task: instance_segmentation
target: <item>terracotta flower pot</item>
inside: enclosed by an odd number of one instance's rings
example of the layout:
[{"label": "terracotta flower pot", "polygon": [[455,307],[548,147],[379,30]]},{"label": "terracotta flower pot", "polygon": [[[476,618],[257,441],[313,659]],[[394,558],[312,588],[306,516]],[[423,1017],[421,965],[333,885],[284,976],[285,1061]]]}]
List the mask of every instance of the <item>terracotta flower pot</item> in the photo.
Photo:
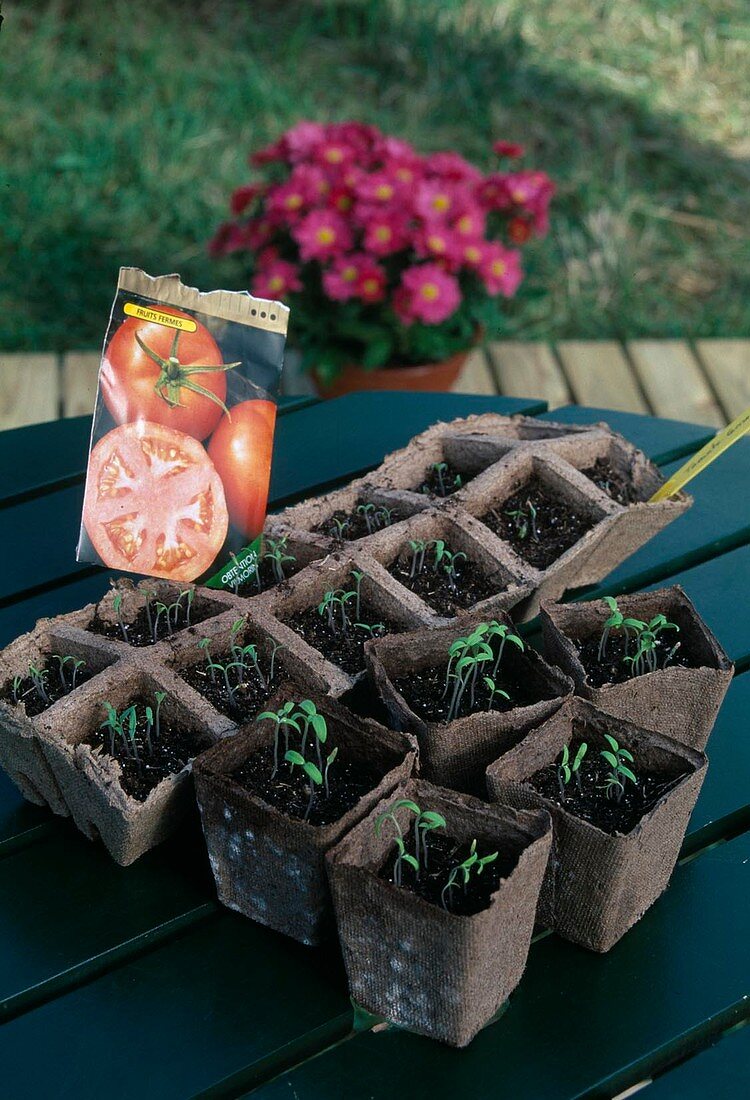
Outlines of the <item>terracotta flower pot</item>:
[{"label": "terracotta flower pot", "polygon": [[383,391],[396,390],[434,392],[449,391],[457,379],[468,355],[468,349],[455,353],[445,360],[434,363],[409,366],[393,366],[369,370],[355,364],[347,364],[333,381],[325,383],[314,370],[312,377],[319,395],[325,398],[332,398],[359,391]]}]

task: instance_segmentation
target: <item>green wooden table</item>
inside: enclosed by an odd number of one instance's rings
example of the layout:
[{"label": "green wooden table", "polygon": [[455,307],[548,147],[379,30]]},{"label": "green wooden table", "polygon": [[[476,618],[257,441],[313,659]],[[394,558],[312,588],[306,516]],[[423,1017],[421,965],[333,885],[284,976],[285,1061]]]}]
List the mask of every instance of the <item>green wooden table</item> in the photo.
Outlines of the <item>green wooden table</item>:
[{"label": "green wooden table", "polygon": [[[750,877],[750,672],[750,517],[747,506],[750,445],[742,441],[700,478],[695,508],[618,569],[596,592],[619,592],[679,580],[736,661],[738,671],[708,748],[711,764],[670,890],[607,956],[595,956],[549,935],[533,944],[528,969],[504,1016],[462,1053],[354,1018],[337,949],[306,949],[218,906],[196,821],[131,867],[122,869],[66,822],[25,803],[0,772],[0,1096],[4,1100],[222,1097],[313,1098],[444,1100],[458,1096],[513,1098],[609,1097],[653,1077],[652,1097],[736,1097],[746,1092],[750,1068],[749,1031],[735,1031],[748,1018]],[[0,434],[0,646],[31,627],[39,616],[71,610],[104,593],[108,574],[73,562],[90,422],[81,418]],[[275,506],[358,475],[435,420],[487,410],[547,415],[539,402],[499,398],[374,394],[325,403],[291,401],[281,410],[272,491]],[[570,407],[553,414],[567,421],[608,420],[669,471],[710,437],[710,428],[634,415]]]}]

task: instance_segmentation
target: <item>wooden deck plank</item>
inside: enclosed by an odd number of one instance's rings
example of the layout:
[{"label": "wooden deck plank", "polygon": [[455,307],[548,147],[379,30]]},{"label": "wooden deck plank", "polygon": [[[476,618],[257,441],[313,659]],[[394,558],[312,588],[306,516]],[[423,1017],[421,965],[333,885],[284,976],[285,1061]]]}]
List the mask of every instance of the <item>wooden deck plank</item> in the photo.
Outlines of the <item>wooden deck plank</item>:
[{"label": "wooden deck plank", "polygon": [[541,342],[502,341],[490,344],[488,350],[497,375],[500,392],[512,396],[535,395],[546,401],[551,409],[569,404],[571,399],[570,390],[562,370],[549,345]]},{"label": "wooden deck plank", "polygon": [[98,352],[70,352],[64,355],[62,365],[62,415],[66,418],[92,414],[95,403],[100,356]]},{"label": "wooden deck plank", "polygon": [[731,420],[741,414],[750,404],[750,340],[731,339],[696,340],[696,349],[727,416]]},{"label": "wooden deck plank", "polygon": [[468,355],[464,366],[459,377],[452,387],[452,392],[458,394],[498,394],[498,389],[493,371],[483,348],[478,347],[471,350]]},{"label": "wooden deck plank", "polygon": [[563,341],[557,344],[557,349],[575,400],[582,405],[593,405],[617,410],[647,413],[651,411],[643,397],[628,361],[619,343],[612,341]]},{"label": "wooden deck plank", "polygon": [[717,427],[723,426],[726,422],[723,412],[719,407],[696,359],[686,342],[677,340],[633,340],[627,346],[639,379],[655,413],[660,416],[671,416]]},{"label": "wooden deck plank", "polygon": [[[606,1098],[620,1090],[622,1079],[642,1080],[644,1069],[660,1066],[665,1058],[710,1040],[711,1028],[721,1021],[736,1022],[747,1009],[743,1004],[750,949],[744,930],[745,914],[734,907],[750,905],[750,876],[744,863],[750,856],[750,835],[745,835],[677,868],[670,888],[611,952],[599,956],[550,936],[532,945],[527,970],[503,1017],[480,1033],[467,1050],[457,1051],[395,1029],[359,1034],[253,1093],[263,1100],[313,1100],[340,1095],[340,1082],[347,1082],[346,1100],[385,1100],[403,1091],[403,1082],[408,1080],[410,1100],[439,1100],[460,1095],[566,1100],[583,1094]],[[617,1088],[610,1088],[608,1079],[620,1074]]]},{"label": "wooden deck plank", "polygon": [[0,430],[35,424],[58,419],[60,394],[57,356],[51,353],[34,354],[18,353],[4,354],[0,355]]}]

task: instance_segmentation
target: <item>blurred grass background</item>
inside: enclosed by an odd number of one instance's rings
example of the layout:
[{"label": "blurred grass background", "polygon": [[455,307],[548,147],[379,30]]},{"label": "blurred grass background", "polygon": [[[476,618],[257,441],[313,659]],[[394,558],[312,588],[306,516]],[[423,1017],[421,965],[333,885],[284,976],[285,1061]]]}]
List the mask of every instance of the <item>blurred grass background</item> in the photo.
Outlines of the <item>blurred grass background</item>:
[{"label": "blurred grass background", "polygon": [[509,311],[508,332],[523,337],[741,336],[750,334],[750,21],[747,0],[331,0],[289,2],[218,0],[147,5],[124,0],[30,0],[5,3],[0,53],[3,94],[0,100],[0,350],[60,350],[100,346],[120,264],[136,264],[155,274],[175,270],[200,288],[244,285],[240,266],[208,259],[205,242],[226,213],[229,191],[249,177],[246,155],[299,118],[363,118],[428,149],[453,148],[487,167],[491,140],[502,136],[528,145],[527,164],[548,170],[559,186],[549,237],[528,250],[530,290]]}]

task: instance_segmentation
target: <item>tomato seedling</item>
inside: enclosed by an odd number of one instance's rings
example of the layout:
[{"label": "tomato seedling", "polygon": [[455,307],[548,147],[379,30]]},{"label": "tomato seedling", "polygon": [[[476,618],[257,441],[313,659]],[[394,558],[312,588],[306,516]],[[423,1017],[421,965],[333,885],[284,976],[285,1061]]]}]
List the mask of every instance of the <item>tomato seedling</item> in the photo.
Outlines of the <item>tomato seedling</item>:
[{"label": "tomato seedling", "polygon": [[[418,879],[421,867],[427,868],[428,854],[427,834],[433,830],[445,827],[446,823],[443,816],[432,810],[423,810],[413,800],[399,799],[377,817],[374,823],[375,835],[380,838],[385,823],[389,823],[393,826],[397,851],[393,872],[394,885],[400,886],[402,881],[402,864],[407,863],[414,871]],[[414,816],[413,835],[413,853],[407,852],[404,832],[396,815],[399,809],[403,809]]]},{"label": "tomato seedling", "polygon": [[477,842],[476,838],[472,840],[469,854],[465,860],[453,867],[449,873],[447,881],[441,893],[441,900],[444,910],[449,908],[451,891],[457,886],[459,877],[463,879],[462,886],[466,894],[472,873],[479,876],[487,865],[495,861],[498,857],[498,850],[481,857],[477,854]]},{"label": "tomato seedling", "polygon": [[166,692],[156,690],[154,694],[156,708],[146,705],[144,709],[143,733],[140,750],[138,744],[138,732],[139,716],[136,704],[124,708],[120,713],[108,700],[103,702],[108,716],[99,728],[109,731],[109,755],[115,756],[118,738],[125,754],[140,765],[142,753],[153,753],[154,742],[159,741],[161,734],[161,706],[166,696]]},{"label": "tomato seedling", "polygon": [[534,541],[539,541],[539,536],[536,524],[537,514],[537,510],[531,501],[527,499],[525,508],[521,507],[513,510],[509,510],[503,513],[513,520],[514,526],[519,539],[523,541],[527,539],[530,535]]},{"label": "tomato seedling", "polygon": [[603,734],[610,748],[600,751],[600,755],[610,767],[610,771],[606,778],[604,789],[607,797],[614,798],[619,804],[624,793],[625,787],[624,781],[629,780],[636,785],[637,779],[633,771],[628,765],[634,763],[633,755],[626,749],[620,746],[616,739],[608,734]]},{"label": "tomato seedling", "polygon": [[[462,479],[460,474],[456,474],[451,480],[448,476],[448,464],[444,461],[432,463],[428,469],[428,476],[430,472],[434,473],[436,482],[436,496],[445,497],[462,486]],[[423,492],[430,493],[431,491],[428,485],[423,486]]]},{"label": "tomato seedling", "polygon": [[581,789],[580,768],[588,750],[587,742],[582,742],[579,746],[574,758],[571,760],[569,745],[564,745],[560,760],[556,768],[561,800],[564,803],[566,796],[566,788],[574,776],[579,793]]},{"label": "tomato seedling", "polygon": [[[297,560],[294,555],[286,552],[288,537],[286,535],[276,539],[266,536],[264,552],[261,559],[269,561],[276,582],[280,584],[286,580],[286,575],[284,571],[284,565],[288,563],[294,564]],[[258,576],[258,583],[260,588],[260,581]]]}]

